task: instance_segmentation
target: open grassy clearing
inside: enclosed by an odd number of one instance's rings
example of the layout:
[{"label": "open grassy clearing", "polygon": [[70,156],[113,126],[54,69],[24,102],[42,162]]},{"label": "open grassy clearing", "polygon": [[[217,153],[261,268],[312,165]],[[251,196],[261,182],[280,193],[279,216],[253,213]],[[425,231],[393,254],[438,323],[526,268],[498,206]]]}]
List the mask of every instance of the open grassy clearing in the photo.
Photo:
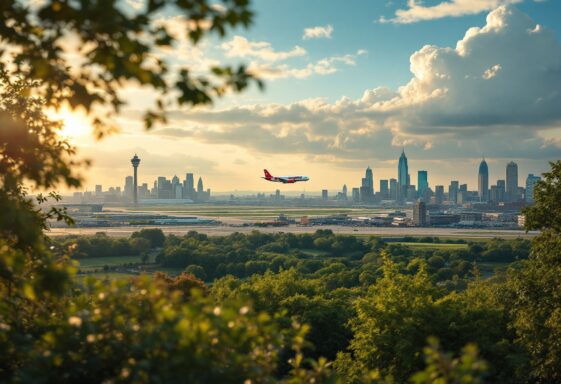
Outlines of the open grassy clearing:
[{"label": "open grassy clearing", "polygon": [[[127,264],[132,263],[142,263],[142,256],[117,256],[115,257],[93,257],[89,258],[75,259],[79,263],[78,268],[101,268],[106,265],[109,266],[118,266]],[[148,260],[149,262],[153,262],[153,256],[152,260]]]},{"label": "open grassy clearing", "polygon": [[246,218],[273,217],[277,216],[281,213],[291,216],[321,216],[341,214],[356,215],[362,215],[367,216],[390,212],[390,209],[376,208],[343,208],[335,207],[331,208],[327,207],[310,208],[290,207],[280,207],[240,206],[232,206],[230,207],[218,206],[156,206],[154,207],[138,207],[140,208],[128,207],[122,208],[122,210],[132,212],[156,212],[164,214],[174,214],[191,215],[215,217],[237,217]]},{"label": "open grassy clearing", "polygon": [[122,280],[127,280],[134,277],[136,277],[139,275],[127,273],[111,272],[97,272],[95,273],[80,274],[76,275],[76,280],[80,282],[85,280],[86,278],[91,277],[96,279],[105,281]]},{"label": "open grassy clearing", "polygon": [[406,246],[412,249],[443,249],[447,250],[458,249],[467,249],[468,245],[466,244],[462,244],[440,243],[427,243],[405,242],[393,242],[389,244],[398,244]]}]

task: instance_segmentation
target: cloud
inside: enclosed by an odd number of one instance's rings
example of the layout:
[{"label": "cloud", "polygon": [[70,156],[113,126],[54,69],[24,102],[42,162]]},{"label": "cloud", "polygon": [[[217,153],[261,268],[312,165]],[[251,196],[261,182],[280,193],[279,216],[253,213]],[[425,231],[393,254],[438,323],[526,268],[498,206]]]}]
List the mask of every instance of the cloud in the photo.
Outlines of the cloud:
[{"label": "cloud", "polygon": [[522,2],[522,0],[457,0],[443,1],[435,5],[429,6],[424,6],[420,0],[408,0],[407,9],[400,9],[396,10],[394,17],[387,19],[381,16],[378,22],[385,23],[390,23],[407,24],[416,22],[443,18],[448,17],[457,17],[476,14],[492,10],[499,6]]},{"label": "cloud", "polygon": [[327,38],[331,38],[332,33],[334,29],[332,25],[329,24],[325,26],[319,26],[307,28],[304,29],[304,33],[302,37],[303,40],[314,39]]},{"label": "cloud", "polygon": [[249,71],[264,79],[275,80],[273,79],[292,78],[302,79],[314,75],[328,75],[337,72],[338,69],[337,64],[344,64],[350,66],[356,65],[356,55],[347,54],[342,56],[334,56],[325,58],[312,63],[309,63],[303,67],[294,67],[284,63],[280,64],[262,63],[255,61],[251,62],[248,67]]},{"label": "cloud", "polygon": [[525,14],[514,8],[502,6],[491,12],[483,28],[470,28],[454,48],[427,45],[411,55],[410,66],[412,77],[409,82],[396,90],[381,87],[367,90],[357,99],[342,98],[332,104],[323,99],[309,99],[290,104],[262,104],[241,106],[220,110],[175,111],[170,117],[179,128],[156,131],[155,134],[178,137],[186,136],[204,143],[220,143],[246,148],[262,153],[296,153],[331,162],[345,162],[363,159],[394,159],[397,148],[404,144],[416,158],[445,160],[479,157],[483,154],[492,158],[515,158],[552,159],[561,157],[561,140],[548,133],[561,131],[561,46],[551,31],[538,25]]},{"label": "cloud", "polygon": [[303,56],[307,53],[305,49],[299,46],[294,46],[291,50],[285,51],[277,51],[272,48],[271,43],[262,41],[250,41],[244,37],[236,35],[230,41],[222,43],[220,47],[224,50],[226,57],[237,57],[244,58],[251,57],[260,59],[267,62],[273,62],[285,60],[290,58]]}]

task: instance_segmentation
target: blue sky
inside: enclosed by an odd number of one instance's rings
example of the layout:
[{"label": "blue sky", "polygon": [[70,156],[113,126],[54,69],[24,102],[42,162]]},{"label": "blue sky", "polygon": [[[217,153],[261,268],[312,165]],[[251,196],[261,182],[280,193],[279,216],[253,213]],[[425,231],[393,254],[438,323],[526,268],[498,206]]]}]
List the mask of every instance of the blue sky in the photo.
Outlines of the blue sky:
[{"label": "blue sky", "polygon": [[[521,186],[527,174],[547,171],[549,160],[561,159],[561,2],[554,0],[442,0],[420,1],[254,0],[255,22],[249,30],[235,30],[223,40],[211,37],[195,48],[186,42],[161,56],[172,63],[188,65],[199,73],[212,64],[243,63],[266,81],[265,93],[253,89],[241,95],[231,95],[210,108],[191,110],[182,107],[171,114],[170,124],[148,134],[142,131],[137,110],[151,100],[150,94],[132,86],[126,93],[130,109],[118,122],[123,132],[97,146],[87,134],[75,138],[85,156],[96,157],[87,182],[118,186],[129,172],[128,162],[131,152],[138,152],[143,159],[140,180],[151,183],[157,175],[171,176],[189,171],[204,175],[207,185],[216,190],[265,190],[272,188],[258,179],[264,167],[276,174],[308,174],[312,180],[304,187],[316,191],[326,187],[335,191],[344,184],[358,186],[366,166],[373,167],[375,182],[396,176],[397,159],[403,146],[409,157],[411,177],[415,184],[417,169],[428,169],[431,187],[455,179],[476,190],[477,167],[483,155],[489,163],[491,183],[503,177],[505,164],[511,160],[518,161]],[[169,14],[161,21],[179,27],[182,20]]]},{"label": "blue sky", "polygon": [[[379,23],[379,17],[391,18],[396,9],[405,8],[407,1],[365,0],[337,1],[329,0],[258,0],[254,2],[256,16],[254,25],[248,30],[239,30],[240,34],[252,40],[270,42],[276,50],[285,51],[297,45],[304,47],[309,54],[304,58],[292,59],[291,63],[304,63],[306,58],[312,61],[331,56],[352,53],[365,48],[369,53],[358,60],[356,66],[346,67],[328,77],[312,76],[304,80],[292,79],[270,82],[264,95],[253,91],[252,96],[275,102],[293,102],[304,98],[325,97],[333,102],[343,96],[354,98],[361,96],[366,88],[380,86],[396,88],[404,84],[410,79],[409,60],[410,55],[426,44],[449,47],[454,46],[470,27],[484,24],[487,12],[459,17],[450,17],[407,24]],[[526,1],[515,6],[542,24],[555,31],[561,37],[561,2],[554,0],[540,2]],[[308,27],[332,25],[334,30],[330,39],[302,40],[303,30]],[[427,6],[441,1],[424,1]]]}]

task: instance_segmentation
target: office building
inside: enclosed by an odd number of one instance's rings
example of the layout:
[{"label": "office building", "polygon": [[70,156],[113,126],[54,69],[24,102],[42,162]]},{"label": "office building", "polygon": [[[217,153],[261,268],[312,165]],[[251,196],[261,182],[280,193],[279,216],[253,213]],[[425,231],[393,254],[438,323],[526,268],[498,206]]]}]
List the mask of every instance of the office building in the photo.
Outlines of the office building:
[{"label": "office building", "polygon": [[528,203],[533,203],[534,201],[534,196],[533,196],[536,183],[542,179],[538,176],[534,176],[533,174],[529,174],[526,179],[525,196],[525,201]]},{"label": "office building", "polygon": [[413,211],[413,222],[415,226],[426,226],[427,224],[427,213],[426,204],[422,201],[418,201],[415,205]]},{"label": "office building", "polygon": [[195,191],[194,178],[193,173],[186,173],[186,175],[185,179],[183,183],[184,189],[184,196],[185,198],[194,200],[195,198]]},{"label": "office building", "polygon": [[366,170],[364,179],[362,177],[361,187],[360,192],[361,190],[361,201],[366,202],[364,203],[369,203],[373,202],[374,193],[373,180],[373,175],[372,171],[369,166]]},{"label": "office building", "polygon": [[451,181],[451,184],[449,185],[448,192],[448,201],[451,203],[457,203],[457,195],[459,191],[459,182],[457,181]]},{"label": "office building", "polygon": [[102,185],[95,185],[95,195],[97,196],[101,196],[103,192],[102,189]]},{"label": "office building", "polygon": [[360,189],[355,187],[355,188],[352,189],[352,201],[355,203],[359,203],[360,201]]},{"label": "office building", "polygon": [[397,200],[398,196],[398,183],[397,179],[391,178],[390,181],[390,199],[393,200]]},{"label": "office building", "polygon": [[418,173],[418,194],[420,198],[426,199],[428,192],[429,188],[428,183],[428,174],[426,170],[419,170]]},{"label": "office building", "polygon": [[366,184],[371,190],[373,194],[374,192],[373,173],[371,168],[369,167],[367,167],[365,174]]},{"label": "office building", "polygon": [[488,166],[484,158],[480,164],[479,168],[478,177],[478,193],[479,201],[484,202],[489,201],[489,173]]},{"label": "office building", "polygon": [[379,192],[380,190],[380,195],[381,199],[388,199],[390,196],[388,181],[387,179],[385,180],[380,180],[380,187]]},{"label": "office building", "polygon": [[416,189],[414,185],[409,185],[407,188],[407,192],[406,197],[408,201],[413,201],[416,199],[417,193]]},{"label": "office building", "polygon": [[518,191],[518,167],[516,163],[511,161],[507,164],[506,169],[506,200],[512,202],[519,200]]},{"label": "office building", "polygon": [[328,191],[327,189],[323,189],[322,192],[322,200],[327,201],[328,199]]},{"label": "office building", "polygon": [[437,204],[441,204],[444,200],[444,186],[442,185],[436,185],[435,188],[435,203]]},{"label": "office building", "polygon": [[133,176],[126,176],[125,181],[124,192],[126,199],[130,201],[134,201],[134,190],[133,192],[134,185]]}]

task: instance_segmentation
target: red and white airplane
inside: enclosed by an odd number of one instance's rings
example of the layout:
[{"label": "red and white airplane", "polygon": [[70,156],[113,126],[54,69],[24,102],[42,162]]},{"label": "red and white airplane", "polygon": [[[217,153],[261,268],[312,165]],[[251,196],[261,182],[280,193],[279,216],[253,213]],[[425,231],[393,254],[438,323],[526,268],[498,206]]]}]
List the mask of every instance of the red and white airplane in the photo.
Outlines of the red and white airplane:
[{"label": "red and white airplane", "polygon": [[268,171],[269,170],[264,169],[264,171],[265,177],[261,177],[264,179],[268,181],[275,182],[288,183],[292,183],[308,181],[310,177],[304,176],[278,176],[276,177],[271,175]]}]

